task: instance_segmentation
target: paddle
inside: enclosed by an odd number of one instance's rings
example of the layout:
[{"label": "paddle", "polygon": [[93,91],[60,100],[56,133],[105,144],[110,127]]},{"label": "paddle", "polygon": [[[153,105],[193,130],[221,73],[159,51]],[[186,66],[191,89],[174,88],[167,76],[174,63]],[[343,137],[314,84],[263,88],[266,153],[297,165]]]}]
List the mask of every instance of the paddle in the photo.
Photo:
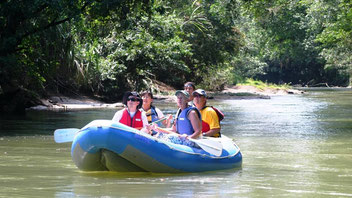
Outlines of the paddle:
[{"label": "paddle", "polygon": [[151,123],[150,124],[158,123],[165,120],[166,119],[168,118],[164,117]]},{"label": "paddle", "polygon": [[59,129],[55,130],[54,135],[54,139],[56,143],[62,143],[74,141],[73,140],[76,134],[77,133],[81,130],[80,129],[74,128],[67,128],[65,129]]},{"label": "paddle", "polygon": [[[56,129],[54,133],[54,140],[57,144],[58,143],[72,142],[75,136],[80,130],[81,129],[73,128],[67,128],[65,129]],[[166,117],[163,118],[153,122],[154,123],[156,123],[162,121],[166,119]]]},{"label": "paddle", "polygon": [[[222,145],[220,142],[208,139],[198,139],[188,138],[188,140],[193,142],[197,144],[205,151],[216,156],[221,156],[223,146]],[[161,132],[167,133],[170,134],[175,134],[177,133],[158,127],[156,128]]]}]

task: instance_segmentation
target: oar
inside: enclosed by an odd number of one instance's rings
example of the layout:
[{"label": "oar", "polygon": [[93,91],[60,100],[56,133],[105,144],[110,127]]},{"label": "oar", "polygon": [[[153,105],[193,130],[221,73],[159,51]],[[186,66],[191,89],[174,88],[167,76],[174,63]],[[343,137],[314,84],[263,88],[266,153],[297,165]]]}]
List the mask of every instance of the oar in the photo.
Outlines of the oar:
[{"label": "oar", "polygon": [[158,123],[163,121],[168,118],[164,117],[151,123],[149,124]]},{"label": "oar", "polygon": [[[74,128],[67,128],[65,129],[59,129],[55,130],[54,135],[54,140],[57,144],[58,143],[72,142],[76,134],[77,133],[81,130],[80,129]],[[156,123],[164,120],[167,118],[163,118],[154,122],[152,123]]]},{"label": "oar", "polygon": [[[220,142],[208,139],[198,139],[188,138],[188,140],[193,142],[197,144],[205,151],[216,156],[221,156],[223,147],[221,143]],[[176,133],[159,127],[156,128],[159,129],[160,132],[171,134],[175,134],[176,136]]]},{"label": "oar", "polygon": [[74,141],[73,140],[76,134],[77,133],[81,130],[80,129],[74,128],[67,128],[65,129],[59,129],[55,130],[54,135],[54,139],[56,143],[62,143]]}]

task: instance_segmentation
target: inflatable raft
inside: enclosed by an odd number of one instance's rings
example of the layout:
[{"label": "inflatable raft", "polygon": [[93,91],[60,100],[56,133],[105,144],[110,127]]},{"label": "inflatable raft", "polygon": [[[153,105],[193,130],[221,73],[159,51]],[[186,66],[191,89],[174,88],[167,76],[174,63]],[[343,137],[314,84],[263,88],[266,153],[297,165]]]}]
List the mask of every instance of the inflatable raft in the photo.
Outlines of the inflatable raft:
[{"label": "inflatable raft", "polygon": [[74,137],[71,150],[72,159],[78,168],[85,171],[107,171],[130,172],[151,172],[170,173],[210,171],[237,168],[241,166],[242,162],[242,156],[239,147],[230,139],[225,136],[218,138],[210,138],[211,140],[218,141],[222,144],[222,148],[221,155],[217,156],[209,153],[202,149],[174,143],[161,139],[155,137],[119,123],[114,122],[110,120],[94,120],[79,131]]}]

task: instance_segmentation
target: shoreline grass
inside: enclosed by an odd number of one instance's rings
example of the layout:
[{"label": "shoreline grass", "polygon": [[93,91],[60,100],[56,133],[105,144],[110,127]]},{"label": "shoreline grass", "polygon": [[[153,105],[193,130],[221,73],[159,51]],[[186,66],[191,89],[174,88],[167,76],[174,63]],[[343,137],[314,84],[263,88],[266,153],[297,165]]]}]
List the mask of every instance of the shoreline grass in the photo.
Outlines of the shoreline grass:
[{"label": "shoreline grass", "polygon": [[239,85],[246,85],[253,86],[261,90],[264,90],[266,88],[276,89],[280,89],[287,90],[292,88],[289,84],[285,84],[279,85],[271,83],[267,83],[259,80],[255,80],[250,78],[248,79],[246,79],[245,82],[236,84]]}]

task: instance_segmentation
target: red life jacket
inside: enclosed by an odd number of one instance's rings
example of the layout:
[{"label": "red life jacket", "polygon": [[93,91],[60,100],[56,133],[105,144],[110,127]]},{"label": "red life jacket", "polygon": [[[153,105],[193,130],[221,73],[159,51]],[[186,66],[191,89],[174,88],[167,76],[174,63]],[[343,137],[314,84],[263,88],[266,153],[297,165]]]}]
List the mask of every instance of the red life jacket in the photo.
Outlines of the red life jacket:
[{"label": "red life jacket", "polygon": [[202,120],[202,132],[206,132],[210,130],[210,128],[209,124],[205,122]]},{"label": "red life jacket", "polygon": [[143,128],[142,113],[138,109],[132,119],[127,109],[126,108],[123,112],[122,116],[119,122],[128,126],[135,128],[139,130]]}]

